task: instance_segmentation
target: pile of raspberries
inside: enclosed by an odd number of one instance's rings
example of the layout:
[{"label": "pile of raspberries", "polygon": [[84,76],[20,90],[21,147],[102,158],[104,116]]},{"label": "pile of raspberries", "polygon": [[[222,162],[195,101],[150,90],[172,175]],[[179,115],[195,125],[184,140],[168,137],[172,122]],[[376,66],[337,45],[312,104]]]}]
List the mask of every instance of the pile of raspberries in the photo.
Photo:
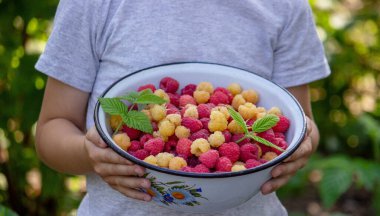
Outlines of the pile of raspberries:
[{"label": "pile of raspberries", "polygon": [[[227,107],[233,107],[244,118],[248,126],[252,126],[256,119],[261,118],[267,114],[273,114],[279,116],[279,122],[272,129],[256,134],[285,150],[288,145],[285,138],[285,134],[291,124],[278,107],[267,109],[256,105],[259,99],[258,93],[252,89],[243,90],[239,84],[233,83],[226,88],[220,87],[215,88],[210,82],[201,82],[197,85],[193,84],[186,85],[179,91],[180,82],[170,77],[165,77],[160,81],[158,89],[152,84],[140,86],[138,91],[150,88],[154,94],[168,101],[164,105],[152,104],[145,107],[142,111],[151,121],[153,129],[153,134],[146,134],[125,125],[112,137],[116,144],[133,156],[148,163],[161,167],[187,172],[204,173],[240,171],[258,166],[277,157],[281,152],[275,149],[249,139],[240,140],[244,137],[244,131],[229,114]],[[111,116],[110,124],[114,131],[122,120],[121,116]]]}]

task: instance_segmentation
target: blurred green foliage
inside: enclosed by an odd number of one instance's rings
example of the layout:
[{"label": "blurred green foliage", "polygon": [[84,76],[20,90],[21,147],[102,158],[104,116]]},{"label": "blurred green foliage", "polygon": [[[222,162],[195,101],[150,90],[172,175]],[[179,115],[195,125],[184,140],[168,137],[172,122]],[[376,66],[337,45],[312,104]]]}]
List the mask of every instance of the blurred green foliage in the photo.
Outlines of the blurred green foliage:
[{"label": "blurred green foliage", "polygon": [[[280,197],[285,200],[308,191],[304,188],[315,188],[318,192],[321,207],[327,211],[336,204],[337,200],[351,188],[370,191],[373,207],[369,212],[380,212],[379,206],[374,203],[380,203],[380,123],[380,90],[380,38],[379,34],[380,22],[380,3],[375,0],[311,0],[320,37],[324,44],[333,74],[328,78],[311,85],[311,95],[315,117],[321,131],[321,142],[320,147],[307,166],[298,173],[287,186],[279,191]],[[35,123],[38,116],[46,77],[34,70],[34,65],[43,49],[52,26],[52,21],[58,0],[42,0],[35,2],[16,0],[0,0],[0,152],[0,215],[15,215],[13,211],[21,215],[66,215],[74,213],[85,190],[84,178],[59,174],[43,165],[36,156],[34,146]]]}]

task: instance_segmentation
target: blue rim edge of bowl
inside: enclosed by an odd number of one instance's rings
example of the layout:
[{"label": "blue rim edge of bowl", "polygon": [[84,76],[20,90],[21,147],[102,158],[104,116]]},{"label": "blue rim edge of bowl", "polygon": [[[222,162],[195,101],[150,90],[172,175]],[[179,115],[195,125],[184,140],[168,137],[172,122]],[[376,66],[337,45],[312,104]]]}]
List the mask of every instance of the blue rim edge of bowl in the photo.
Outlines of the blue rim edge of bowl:
[{"label": "blue rim edge of bowl", "polygon": [[146,168],[167,174],[180,176],[184,177],[205,178],[218,178],[233,177],[237,176],[244,175],[260,171],[266,169],[279,163],[292,154],[293,154],[300,145],[305,135],[306,131],[306,120],[305,115],[302,108],[298,102],[292,94],[288,90],[269,80],[248,70],[228,65],[218,64],[220,63],[198,62],[176,62],[158,65],[157,65],[139,70],[129,74],[121,78],[115,82],[106,89],[101,96],[102,97],[115,85],[126,78],[142,71],[154,68],[165,66],[175,65],[182,64],[201,64],[216,65],[220,66],[233,68],[253,74],[266,80],[276,85],[285,91],[294,101],[302,114],[303,127],[300,135],[294,146],[288,151],[280,155],[273,160],[269,161],[262,165],[249,169],[241,171],[235,172],[207,173],[196,173],[171,170],[167,168],[163,168],[149,164],[141,160],[136,158],[125,151],[121,149],[112,142],[108,140],[105,134],[100,125],[99,120],[97,113],[99,113],[100,105],[98,100],[95,106],[94,113],[95,126],[99,134],[109,147],[123,157],[133,162]]}]

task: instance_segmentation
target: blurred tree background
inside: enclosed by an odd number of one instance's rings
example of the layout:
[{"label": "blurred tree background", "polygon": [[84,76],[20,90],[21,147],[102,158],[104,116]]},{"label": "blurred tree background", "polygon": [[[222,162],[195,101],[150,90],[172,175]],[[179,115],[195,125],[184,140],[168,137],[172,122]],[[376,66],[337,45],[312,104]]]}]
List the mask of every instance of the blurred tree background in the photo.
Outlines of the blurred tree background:
[{"label": "blurred tree background", "polygon": [[[321,131],[321,143],[317,153],[312,157],[308,165],[299,172],[286,187],[279,190],[278,194],[292,215],[380,215],[380,74],[380,2],[375,0],[311,0],[319,35],[325,46],[326,54],[333,72],[330,77],[311,85],[311,94],[315,116]],[[49,169],[40,162],[35,154],[34,143],[35,128],[44,89],[46,77],[36,71],[34,65],[43,49],[51,29],[54,15],[58,0],[41,0],[34,2],[19,0],[0,0],[0,215],[74,215],[85,190],[85,179],[81,176],[72,176],[59,174]]]}]

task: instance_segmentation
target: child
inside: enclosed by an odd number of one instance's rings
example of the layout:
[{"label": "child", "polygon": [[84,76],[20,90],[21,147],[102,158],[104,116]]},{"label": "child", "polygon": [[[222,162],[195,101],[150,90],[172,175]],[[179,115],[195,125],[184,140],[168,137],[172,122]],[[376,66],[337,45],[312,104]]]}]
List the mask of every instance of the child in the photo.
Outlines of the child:
[{"label": "child", "polygon": [[319,138],[317,127],[313,121],[308,90],[308,83],[326,77],[330,72],[323,53],[323,48],[317,36],[311,10],[306,0],[269,0],[265,1],[243,0],[207,0],[138,0],[61,0],[55,18],[54,27],[44,52],[37,63],[35,68],[49,76],[38,124],[36,145],[39,156],[48,165],[58,171],[65,173],[87,175],[87,193],[78,209],[78,215],[176,215],[180,213],[148,203],[152,197],[134,188],[149,188],[149,181],[140,177],[145,172],[142,168],[119,156],[106,146],[93,127],[93,110],[97,99],[104,90],[113,82],[129,73],[151,66],[174,62],[191,62],[196,61],[218,63],[234,66],[252,71],[285,87],[298,99],[308,117],[308,132],[299,149],[287,160],[272,171],[273,178],[262,186],[261,193],[239,207],[220,213],[222,215],[288,215],[273,191],[284,185],[297,170],[304,166],[309,156],[316,148]]}]

